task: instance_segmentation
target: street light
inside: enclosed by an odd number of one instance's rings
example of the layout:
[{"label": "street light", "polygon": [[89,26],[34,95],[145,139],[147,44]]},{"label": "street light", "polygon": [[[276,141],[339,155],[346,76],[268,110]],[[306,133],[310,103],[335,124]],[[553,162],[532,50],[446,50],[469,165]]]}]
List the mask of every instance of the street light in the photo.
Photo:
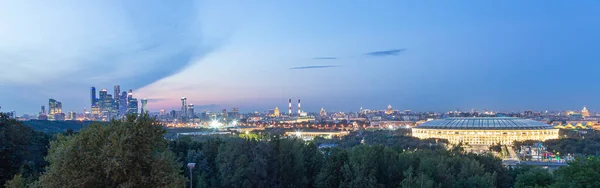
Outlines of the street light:
[{"label": "street light", "polygon": [[190,172],[190,188],[194,187],[193,186],[193,180],[192,169],[195,167],[196,163],[188,163],[187,166],[189,168]]}]

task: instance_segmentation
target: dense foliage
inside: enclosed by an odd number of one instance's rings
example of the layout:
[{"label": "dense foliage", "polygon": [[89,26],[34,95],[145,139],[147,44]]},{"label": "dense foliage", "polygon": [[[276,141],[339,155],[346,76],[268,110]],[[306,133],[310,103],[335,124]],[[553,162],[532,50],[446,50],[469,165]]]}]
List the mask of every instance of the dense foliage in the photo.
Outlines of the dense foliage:
[{"label": "dense foliage", "polygon": [[193,171],[194,187],[374,187],[391,187],[425,185],[436,187],[508,187],[511,181],[508,171],[503,167],[500,160],[488,155],[463,154],[444,150],[421,150],[406,152],[377,144],[370,145],[360,144],[349,149],[335,148],[320,149],[314,144],[295,139],[281,139],[274,137],[269,141],[263,142],[250,139],[216,139],[205,141],[196,141],[185,137],[179,140],[170,142],[170,147],[177,155],[181,161],[190,162],[199,164]]},{"label": "dense foliage", "polygon": [[[548,151],[557,152],[561,154],[574,154],[588,156],[588,155],[595,156],[600,156],[600,131],[588,130],[585,131],[585,135],[582,131],[578,130],[576,131],[572,131],[564,132],[565,136],[563,138],[544,141],[542,145],[546,146]],[[515,148],[518,148],[522,145],[533,145],[536,141],[524,141],[522,142],[515,142]]]},{"label": "dense foliage", "polygon": [[42,171],[46,163],[43,158],[47,152],[48,143],[51,137],[44,133],[34,131],[31,127],[26,126],[19,122],[13,119],[9,119],[6,114],[0,113],[0,185],[4,185],[6,181],[13,178],[13,176],[19,174],[19,177],[25,181],[32,181],[37,178]]},{"label": "dense foliage", "polygon": [[184,186],[185,181],[180,168],[172,153],[167,149],[167,142],[163,137],[166,131],[158,122],[146,115],[140,117],[128,116],[124,121],[111,121],[109,125],[94,124],[78,133],[70,136],[58,135],[57,140],[51,142],[49,151],[46,159],[49,163],[44,174],[39,178],[40,187],[167,187],[180,187]]}]

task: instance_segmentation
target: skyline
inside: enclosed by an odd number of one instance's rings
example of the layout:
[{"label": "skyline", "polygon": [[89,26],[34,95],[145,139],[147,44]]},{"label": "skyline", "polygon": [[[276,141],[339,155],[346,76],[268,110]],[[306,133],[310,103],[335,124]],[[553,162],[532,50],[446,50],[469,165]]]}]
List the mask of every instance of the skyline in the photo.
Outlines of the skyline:
[{"label": "skyline", "polygon": [[0,2],[0,69],[0,103],[1,109],[33,114],[52,97],[62,102],[64,111],[80,111],[89,106],[89,86],[111,89],[114,85],[133,89],[139,99],[147,98],[150,111],[178,108],[179,100],[183,95],[200,110],[205,106],[219,109],[236,107],[243,111],[262,111],[277,107],[286,108],[288,99],[303,99],[303,109],[316,112],[323,106],[329,111],[355,111],[359,108],[383,109],[390,104],[396,108],[417,111],[445,111],[457,109],[488,109],[496,111],[549,110],[577,110],[584,106],[591,110],[600,104],[595,98],[600,95],[600,88],[594,86],[600,55],[596,52],[600,47],[600,13],[594,10],[600,2],[581,2],[576,5],[564,2],[534,1],[473,2],[461,1],[436,3],[383,1],[378,3],[361,2],[350,4],[337,1],[312,3],[266,1],[262,2],[233,2],[184,1],[165,3],[158,1],[88,1],[82,2],[60,1],[50,5],[9,0]]}]

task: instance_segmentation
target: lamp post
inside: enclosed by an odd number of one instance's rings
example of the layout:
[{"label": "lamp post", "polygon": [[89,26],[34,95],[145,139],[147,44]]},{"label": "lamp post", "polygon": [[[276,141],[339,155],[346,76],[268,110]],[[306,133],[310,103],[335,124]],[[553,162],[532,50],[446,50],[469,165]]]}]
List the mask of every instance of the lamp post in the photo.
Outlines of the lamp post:
[{"label": "lamp post", "polygon": [[190,172],[190,188],[193,188],[193,180],[192,169],[195,167],[196,163],[188,163],[187,166],[189,168]]}]

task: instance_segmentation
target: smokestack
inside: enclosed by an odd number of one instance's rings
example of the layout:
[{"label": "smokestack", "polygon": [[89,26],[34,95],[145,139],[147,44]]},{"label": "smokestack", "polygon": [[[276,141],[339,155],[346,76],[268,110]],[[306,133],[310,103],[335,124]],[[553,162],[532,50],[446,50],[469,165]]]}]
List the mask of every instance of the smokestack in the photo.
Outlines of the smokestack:
[{"label": "smokestack", "polygon": [[300,99],[298,99],[298,115],[300,115],[301,111],[301,106]]},{"label": "smokestack", "polygon": [[288,112],[290,116],[292,113],[292,106],[291,99],[289,99],[289,112]]}]

